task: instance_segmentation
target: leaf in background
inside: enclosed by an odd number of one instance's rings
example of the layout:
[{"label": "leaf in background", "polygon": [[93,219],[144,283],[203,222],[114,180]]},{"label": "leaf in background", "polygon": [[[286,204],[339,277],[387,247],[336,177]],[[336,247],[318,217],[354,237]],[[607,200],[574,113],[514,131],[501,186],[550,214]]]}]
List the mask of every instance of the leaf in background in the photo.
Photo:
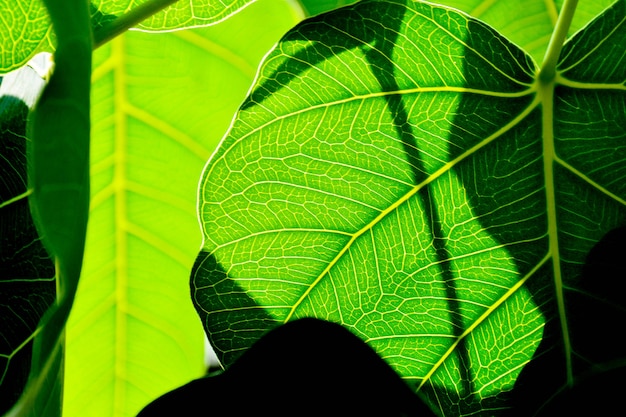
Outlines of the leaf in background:
[{"label": "leaf in background", "polygon": [[48,54],[41,54],[31,60],[28,65],[2,77],[0,87],[0,197],[0,341],[0,415],[4,414],[18,399],[23,390],[30,371],[32,341],[40,319],[55,299],[55,269],[38,236],[29,210],[26,171],[26,122],[28,114],[45,85],[43,74],[47,73],[51,61]]},{"label": "leaf in background", "polygon": [[92,4],[100,14],[107,17],[114,16],[120,16],[135,8],[147,3],[168,3],[172,5],[146,19],[138,27],[148,30],[168,30],[211,25],[226,19],[256,0],[196,0],[188,2],[161,0],[127,0],[121,1],[99,0],[93,0]]},{"label": "leaf in background", "polygon": [[[572,35],[581,29],[612,4],[616,3],[616,0],[599,0],[591,2],[584,1],[578,3],[574,17],[568,33]],[[564,0],[555,0],[557,10],[560,10],[563,4]]]},{"label": "leaf in background", "polygon": [[[211,25],[224,20],[255,0],[226,0],[222,1],[206,0],[197,0],[186,2],[171,0],[124,0],[120,1],[104,0],[91,0],[92,24],[96,32],[121,16],[128,16],[139,13],[141,23],[139,27],[146,30],[157,30],[161,31]],[[3,19],[3,24],[0,28],[0,75],[23,65],[35,54],[42,51],[53,51],[55,42],[48,16],[41,0],[0,0],[0,15]]]},{"label": "leaf in background", "polygon": [[[555,26],[558,13],[562,6],[563,0],[551,1],[487,0],[440,0],[435,3],[456,8],[494,27],[499,33],[524,50],[540,65],[543,60],[549,39]],[[599,0],[597,1],[585,1],[579,2],[575,18],[568,33],[572,34],[585,25],[615,0]]]},{"label": "leaf in background", "polygon": [[436,3],[457,8],[492,26],[502,35],[530,54],[539,65],[543,60],[550,37],[553,31],[560,8],[552,0],[544,1],[495,0],[443,0]]},{"label": "leaf in background", "polygon": [[343,324],[370,345],[443,416],[465,415],[508,407],[507,395],[540,344],[545,326],[550,337],[540,352],[555,351],[562,372],[554,375],[560,387],[599,360],[573,361],[577,347],[567,338],[569,313],[563,309],[565,292],[576,292],[587,252],[605,233],[626,220],[624,178],[624,65],[624,0],[620,2],[567,44],[556,85],[540,83],[531,57],[481,22],[449,9],[418,2],[366,1],[310,20],[293,29],[267,57],[252,91],[240,110],[229,133],[205,169],[199,201],[205,241],[192,273],[192,290],[197,309],[219,357],[228,365],[269,329],[299,317],[312,316]]},{"label": "leaf in background", "polygon": [[358,0],[299,0],[307,16],[312,16],[316,15],[333,10],[340,7],[355,3]]},{"label": "leaf in background", "polygon": [[[162,393],[201,375],[204,370],[203,334],[189,298],[189,272],[201,241],[196,214],[197,187],[203,166],[227,128],[235,111],[245,97],[263,55],[300,17],[287,3],[268,0],[258,2],[218,26],[164,34],[128,33],[95,52],[92,94],[92,202],[83,276],[67,332],[67,353],[65,411],[68,416],[129,416]],[[270,19],[274,24],[266,26],[256,24]]]}]

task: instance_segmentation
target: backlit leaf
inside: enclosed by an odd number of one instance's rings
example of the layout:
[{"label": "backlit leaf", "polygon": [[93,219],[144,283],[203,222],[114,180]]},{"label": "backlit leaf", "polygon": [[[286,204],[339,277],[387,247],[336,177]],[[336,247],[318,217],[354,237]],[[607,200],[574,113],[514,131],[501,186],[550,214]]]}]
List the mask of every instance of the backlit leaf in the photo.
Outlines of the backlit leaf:
[{"label": "backlit leaf", "polygon": [[[255,0],[226,0],[222,1],[206,0],[197,0],[185,2],[170,0],[124,0],[120,1],[102,0],[90,0],[93,29],[96,33],[96,42],[100,31],[109,32],[109,25],[122,16],[138,15],[139,19],[135,25],[144,30],[161,31],[211,25],[226,19]],[[41,0],[0,0],[0,15],[4,21],[0,28],[0,74],[9,71],[22,65],[37,52],[46,51],[53,51],[55,42],[48,16]]]},{"label": "backlit leaf", "polygon": [[[435,3],[457,8],[492,26],[501,34],[527,52],[539,65],[543,60],[547,46],[563,2],[562,0],[536,1],[502,0],[442,0]],[[574,20],[568,33],[572,34],[581,28],[613,2],[613,0],[599,0],[595,1],[583,1],[579,2]]]},{"label": "backlit leaf", "polygon": [[[203,333],[189,298],[189,272],[201,241],[195,211],[197,184],[204,164],[228,127],[234,113],[247,93],[263,55],[299,18],[291,6],[283,2],[261,0],[222,24],[213,27],[159,34],[130,32],[95,51],[92,90],[92,200],[83,276],[67,332],[66,384],[64,404],[65,415],[114,416],[134,416],[147,403],[168,390],[202,375],[205,369]],[[259,26],[256,21],[274,21],[272,26]]]},{"label": "backlit leaf", "polygon": [[[581,268],[590,249],[604,234],[626,221],[624,104],[626,1],[620,1],[566,43],[555,79],[540,82],[534,58],[487,25],[455,10],[415,1],[367,1],[305,21],[290,32],[266,58],[261,73],[218,150],[206,166],[200,189],[200,219],[204,229],[204,244],[192,272],[192,293],[206,331],[227,366],[269,329],[300,317],[313,316],[342,324],[371,345],[440,415],[495,415],[511,406],[509,397],[523,368],[538,353],[554,352],[558,364],[548,396],[600,362],[602,355],[578,354],[570,333],[579,328],[564,300],[574,294],[595,295],[583,291]],[[536,394],[529,403],[536,406],[546,399]]]}]

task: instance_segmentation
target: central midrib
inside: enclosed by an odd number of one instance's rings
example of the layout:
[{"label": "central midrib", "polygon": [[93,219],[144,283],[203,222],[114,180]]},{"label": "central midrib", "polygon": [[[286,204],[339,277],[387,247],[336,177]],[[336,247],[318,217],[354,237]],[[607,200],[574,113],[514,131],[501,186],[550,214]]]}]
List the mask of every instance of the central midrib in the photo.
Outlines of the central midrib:
[{"label": "central midrib", "polygon": [[557,158],[554,140],[554,93],[555,81],[539,83],[540,95],[542,102],[542,127],[544,171],[549,247],[549,254],[552,260],[555,294],[563,340],[568,385],[573,383],[571,353],[571,347],[563,293],[563,280],[559,249],[555,183],[554,172],[554,167]]},{"label": "central midrib", "polygon": [[128,298],[127,289],[128,285],[127,244],[127,206],[125,185],[127,181],[126,163],[127,143],[127,124],[125,108],[127,104],[125,66],[125,46],[124,37],[120,36],[111,42],[111,54],[115,63],[113,67],[113,83],[115,116],[114,117],[114,173],[112,182],[114,203],[114,212],[115,270],[115,306],[114,391],[113,410],[120,410],[125,408],[126,400],[126,385],[127,352],[126,347]]}]

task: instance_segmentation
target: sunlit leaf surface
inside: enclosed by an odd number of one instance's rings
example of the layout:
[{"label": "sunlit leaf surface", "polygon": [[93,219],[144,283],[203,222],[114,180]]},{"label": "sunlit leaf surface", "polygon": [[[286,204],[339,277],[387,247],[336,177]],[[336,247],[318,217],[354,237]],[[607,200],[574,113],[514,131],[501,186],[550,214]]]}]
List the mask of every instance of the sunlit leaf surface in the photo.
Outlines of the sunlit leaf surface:
[{"label": "sunlit leaf surface", "polygon": [[[0,5],[0,14],[2,21],[0,28],[0,74],[23,65],[34,54],[41,51],[53,51],[54,37],[46,10],[41,0],[1,0]],[[193,2],[169,1],[172,4],[158,13],[148,12],[139,27],[146,30],[157,30],[161,31],[211,25],[226,19],[255,0],[194,0]],[[168,3],[169,0],[91,0],[92,25],[96,29],[101,28],[122,15],[133,13],[141,7]]]},{"label": "sunlit leaf surface", "polygon": [[[166,9],[150,17],[141,23],[141,28],[152,30],[167,30],[195,26],[203,26],[224,20],[255,0],[195,0],[191,2],[174,2]],[[153,0],[125,0],[121,1],[99,0],[93,0],[92,5],[102,17],[107,18],[114,16],[119,16],[143,4],[157,3]]]},{"label": "sunlit leaf surface", "polygon": [[[539,64],[543,60],[551,34],[556,24],[558,13],[562,6],[563,0],[520,1],[516,0],[442,0],[435,3],[453,7],[465,12],[495,28],[498,32],[523,49]],[[603,10],[611,4],[614,0],[599,0],[597,1],[583,1],[579,2],[574,20],[568,33],[572,34],[584,26]]]},{"label": "sunlit leaf surface", "polygon": [[[247,93],[263,55],[299,18],[286,2],[258,1],[219,26],[164,34],[128,33],[95,53],[93,78],[92,199],[84,272],[67,333],[67,355],[65,405],[65,415],[133,416],[147,403],[165,392],[202,375],[204,369],[202,329],[189,298],[189,272],[201,241],[195,210],[198,180],[204,164],[228,127],[234,113]],[[253,22],[274,20],[272,26],[259,26]]]},{"label": "sunlit leaf surface", "polygon": [[45,51],[51,51],[53,47],[51,35],[52,30],[47,12],[41,0],[3,0],[0,4],[0,14],[3,23],[0,27],[0,74],[13,70],[23,65],[38,52]]},{"label": "sunlit leaf surface", "polygon": [[[266,59],[260,75],[220,147],[204,170],[199,205],[205,240],[192,274],[192,294],[208,335],[227,366],[269,329],[299,317],[313,316],[341,323],[376,349],[441,416],[497,414],[515,401],[516,379],[542,343],[539,353],[551,352],[557,371],[549,372],[548,397],[574,377],[607,358],[583,352],[584,330],[565,306],[574,295],[581,295],[583,305],[597,296],[585,284],[580,270],[591,247],[626,218],[624,105],[626,5],[622,0],[565,45],[555,81],[538,82],[535,60],[489,26],[451,9],[410,1],[363,1],[357,5],[308,20],[292,30]],[[524,400],[532,405],[545,399],[535,393]],[[578,345],[570,336],[576,328]]]}]

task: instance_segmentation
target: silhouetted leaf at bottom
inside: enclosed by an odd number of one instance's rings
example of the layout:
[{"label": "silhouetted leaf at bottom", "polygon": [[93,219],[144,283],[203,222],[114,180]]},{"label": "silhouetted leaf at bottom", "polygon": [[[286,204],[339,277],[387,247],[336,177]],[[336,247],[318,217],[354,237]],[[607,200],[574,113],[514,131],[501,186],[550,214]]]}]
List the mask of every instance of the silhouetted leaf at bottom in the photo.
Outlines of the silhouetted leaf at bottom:
[{"label": "silhouetted leaf at bottom", "polygon": [[357,337],[339,325],[315,319],[305,318],[288,323],[269,332],[248,350],[223,374],[195,380],[157,399],[140,413],[139,417],[181,415],[181,410],[203,410],[196,415],[227,416],[253,416],[260,415],[283,416],[362,416],[366,415],[430,417],[434,414],[419,399],[393,370],[369,347]]},{"label": "silhouetted leaf at bottom", "polygon": [[623,403],[624,379],[626,375],[626,366],[622,365],[620,367],[598,373],[582,378],[570,389],[563,390],[534,415],[536,417],[567,416],[603,416],[620,415],[623,411]]},{"label": "silhouetted leaf at bottom", "polygon": [[571,336],[581,363],[579,369],[614,361],[622,360],[626,354],[622,335],[626,329],[626,305],[623,294],[626,290],[626,225],[609,231],[589,252],[582,270],[582,279],[578,288],[568,294],[568,311],[572,321]]},{"label": "silhouetted leaf at bottom", "polygon": [[575,289],[570,288],[565,292],[567,313],[570,318],[570,337],[576,353],[573,365],[573,380],[571,388],[567,386],[565,364],[562,358],[562,351],[551,342],[559,338],[561,329],[551,320],[544,332],[545,337],[537,351],[537,355],[521,373],[513,392],[513,407],[507,416],[593,415],[614,415],[617,410],[622,409],[622,395],[626,373],[625,351],[621,335],[626,329],[626,304],[622,298],[626,287],[626,226],[621,226],[610,231],[590,250],[582,267],[580,281]]}]

